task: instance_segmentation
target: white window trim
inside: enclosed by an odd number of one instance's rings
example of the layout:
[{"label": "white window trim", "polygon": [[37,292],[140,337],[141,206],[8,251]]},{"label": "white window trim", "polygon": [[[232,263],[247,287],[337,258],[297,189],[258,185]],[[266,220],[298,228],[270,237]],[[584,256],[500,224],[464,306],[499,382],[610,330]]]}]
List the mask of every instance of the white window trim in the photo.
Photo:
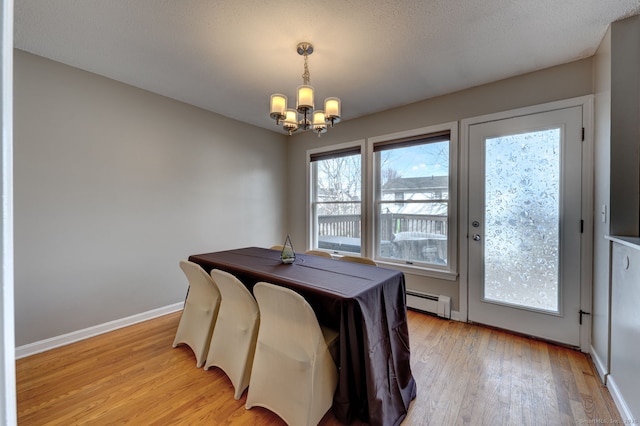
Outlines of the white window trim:
[{"label": "white window trim", "polygon": [[[362,139],[333,145],[310,149],[306,153],[306,197],[307,201],[306,206],[306,239],[305,243],[306,249],[313,248],[314,236],[314,231],[312,223],[312,212],[311,208],[313,201],[313,182],[311,178],[311,169],[312,165],[310,159],[313,154],[328,152],[357,147],[359,147],[361,155],[361,191],[365,186],[365,140]],[[366,206],[364,196],[362,192],[361,197],[362,206],[361,211],[362,216],[361,221],[361,255],[365,256],[364,250],[368,236],[366,234],[367,227],[366,223],[365,214]],[[354,253],[348,253],[350,256]]]},{"label": "white window trim", "polygon": [[[365,190],[364,199],[366,206],[365,210],[366,220],[363,216],[363,228],[366,221],[367,229],[362,233],[368,237],[366,248],[363,240],[363,255],[374,258],[377,263],[386,267],[400,270],[406,273],[455,281],[458,276],[458,265],[457,261],[458,253],[458,209],[457,205],[458,195],[458,121],[446,123],[398,132],[367,138],[366,157],[366,179],[363,186]],[[450,131],[449,186],[449,205],[450,213],[448,221],[448,267],[445,269],[406,265],[375,259],[375,237],[376,233],[375,214],[375,172],[374,144],[391,140],[417,136],[427,135],[443,131]]]},{"label": "white window trim", "polygon": [[313,248],[314,232],[312,221],[313,185],[311,170],[311,156],[315,154],[356,147],[360,147],[362,166],[362,212],[361,255],[375,259],[375,183],[374,179],[375,163],[373,148],[375,143],[401,138],[425,135],[443,131],[450,131],[449,196],[449,204],[450,208],[448,236],[448,268],[431,268],[427,266],[408,265],[376,259],[379,265],[414,275],[431,277],[445,280],[456,281],[458,277],[458,122],[454,121],[437,125],[403,131],[332,145],[306,150],[306,190],[307,194],[306,213],[306,249]]}]

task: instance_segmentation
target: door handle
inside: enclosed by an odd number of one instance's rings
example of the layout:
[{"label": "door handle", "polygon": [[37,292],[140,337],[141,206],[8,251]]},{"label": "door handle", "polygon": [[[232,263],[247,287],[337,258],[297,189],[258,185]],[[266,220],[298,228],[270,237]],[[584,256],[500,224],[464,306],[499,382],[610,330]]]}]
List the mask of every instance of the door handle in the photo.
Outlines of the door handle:
[{"label": "door handle", "polygon": [[472,238],[473,238],[474,241],[479,241],[481,240],[481,236],[480,235],[476,233],[477,234],[474,234]]}]

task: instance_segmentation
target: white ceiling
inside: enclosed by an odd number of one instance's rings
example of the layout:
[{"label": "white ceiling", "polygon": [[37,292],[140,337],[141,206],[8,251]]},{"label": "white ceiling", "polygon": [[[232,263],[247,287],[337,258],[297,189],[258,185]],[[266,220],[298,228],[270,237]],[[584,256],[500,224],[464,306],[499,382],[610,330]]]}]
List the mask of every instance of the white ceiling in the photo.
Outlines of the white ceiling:
[{"label": "white ceiling", "polygon": [[267,0],[15,0],[15,47],[45,57],[271,130],[279,130],[268,116],[269,95],[280,91],[295,100],[295,88],[302,83],[303,59],[295,50],[298,41],[312,42],[316,51],[309,57],[309,69],[318,100],[334,95],[342,99],[345,120],[524,73],[592,56],[611,22],[640,12],[640,0],[337,0],[288,2]]}]

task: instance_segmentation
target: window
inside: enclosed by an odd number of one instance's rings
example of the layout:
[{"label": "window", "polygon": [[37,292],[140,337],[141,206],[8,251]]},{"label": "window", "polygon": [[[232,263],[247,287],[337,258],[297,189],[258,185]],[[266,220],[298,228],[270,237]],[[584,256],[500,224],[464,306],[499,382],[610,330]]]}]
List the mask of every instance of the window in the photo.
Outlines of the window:
[{"label": "window", "polygon": [[375,236],[376,258],[399,263],[449,269],[449,244],[448,237],[450,210],[449,196],[450,162],[450,131],[444,131],[432,134],[380,141],[373,144],[375,183]]},{"label": "window", "polygon": [[448,279],[456,279],[457,232],[456,223],[457,123],[451,123],[371,138],[367,141],[315,149],[308,151],[310,184],[309,227],[309,248],[325,250],[337,253],[358,254],[375,259],[378,263],[414,273]]},{"label": "window", "polygon": [[310,154],[312,193],[311,213],[312,219],[312,247],[337,252],[344,252],[361,254],[361,242],[362,224],[361,218],[362,206],[362,162],[360,150],[360,145],[330,151]]}]

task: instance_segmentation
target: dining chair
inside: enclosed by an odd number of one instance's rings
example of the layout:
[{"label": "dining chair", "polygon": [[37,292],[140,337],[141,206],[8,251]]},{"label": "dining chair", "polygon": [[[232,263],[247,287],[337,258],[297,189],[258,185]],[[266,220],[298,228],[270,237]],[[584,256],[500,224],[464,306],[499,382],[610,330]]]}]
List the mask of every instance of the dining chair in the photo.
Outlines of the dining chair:
[{"label": "dining chair", "polygon": [[314,312],[306,300],[299,294],[287,288],[259,281],[254,288],[254,294],[260,310],[260,324],[256,349],[246,404],[247,410],[257,405],[275,413],[290,425],[317,425],[331,406],[338,381],[338,370],[329,351],[327,339],[336,341],[337,334],[326,335],[322,330]]},{"label": "dining chair", "polygon": [[210,274],[217,285],[222,298],[216,324],[213,333],[204,368],[206,371],[211,367],[218,367],[224,371],[231,381],[235,391],[234,398],[238,400],[248,386],[252,367],[260,317],[257,303],[251,293],[237,277],[225,271],[214,269]]},{"label": "dining chair", "polygon": [[323,257],[332,258],[331,254],[327,252],[319,250],[308,250],[304,253],[307,254],[314,255]]},{"label": "dining chair", "polygon": [[189,288],[180,320],[173,344],[174,348],[182,344],[189,345],[196,357],[196,364],[198,368],[203,367],[217,318],[221,297],[218,288],[209,274],[198,264],[182,259],[179,264],[188,281]]},{"label": "dining chair", "polygon": [[338,260],[352,262],[366,264],[376,266],[378,265],[371,259],[366,257],[354,256],[345,255],[337,258]]}]

